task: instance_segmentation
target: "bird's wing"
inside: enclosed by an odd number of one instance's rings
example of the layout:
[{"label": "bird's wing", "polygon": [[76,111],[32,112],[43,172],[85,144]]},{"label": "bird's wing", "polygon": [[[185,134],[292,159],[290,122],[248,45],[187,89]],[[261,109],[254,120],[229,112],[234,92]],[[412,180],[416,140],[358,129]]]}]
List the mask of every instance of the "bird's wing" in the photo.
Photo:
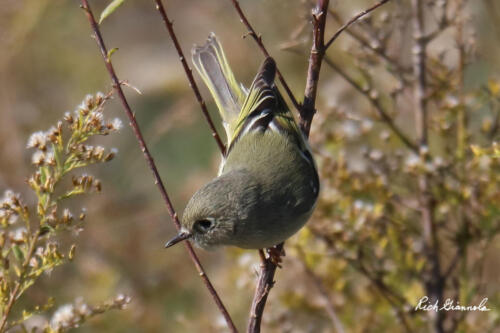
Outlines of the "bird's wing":
[{"label": "bird's wing", "polygon": [[274,82],[276,70],[276,65],[273,59],[269,57],[265,59],[258,72],[254,80],[236,121],[235,129],[229,143],[229,150],[236,141],[243,135],[251,131],[257,130],[264,131],[270,130],[278,132],[279,134],[289,136],[291,140],[295,141],[300,150],[309,155],[309,147],[291,112]]},{"label": "bird's wing", "polygon": [[223,51],[222,47],[214,33],[211,33],[203,46],[195,46],[192,51],[192,57],[193,63],[203,80],[209,89],[218,107],[227,135],[228,143],[233,136],[234,130],[233,125],[239,114],[243,103],[246,97],[246,94],[242,87],[236,80]]},{"label": "bird's wing", "polygon": [[275,61],[271,58],[266,58],[253,81],[248,94],[244,102],[235,122],[233,134],[229,142],[229,147],[237,141],[239,137],[250,131],[258,129],[265,129],[273,118],[276,104],[276,98],[274,90],[274,78],[276,70]]}]

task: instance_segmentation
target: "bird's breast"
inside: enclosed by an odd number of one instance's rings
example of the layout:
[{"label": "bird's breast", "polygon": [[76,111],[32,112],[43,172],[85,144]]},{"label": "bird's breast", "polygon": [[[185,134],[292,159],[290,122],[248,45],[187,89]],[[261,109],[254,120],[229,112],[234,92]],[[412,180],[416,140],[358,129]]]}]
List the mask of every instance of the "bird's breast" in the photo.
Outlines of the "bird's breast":
[{"label": "bird's breast", "polygon": [[[283,136],[272,132],[257,133],[247,134],[237,142],[226,159],[222,174],[236,170],[245,170],[252,175],[258,185],[258,193],[251,193],[257,197],[253,204],[249,207],[245,207],[247,218],[241,219],[238,223],[234,237],[235,245],[246,248],[260,248],[274,245],[288,238],[296,232],[306,223],[312,212],[317,198],[319,186],[316,170],[314,165],[294,143]],[[232,194],[240,197],[237,201],[243,202],[248,194],[243,186],[240,192]],[[250,190],[255,192],[255,186]]]}]

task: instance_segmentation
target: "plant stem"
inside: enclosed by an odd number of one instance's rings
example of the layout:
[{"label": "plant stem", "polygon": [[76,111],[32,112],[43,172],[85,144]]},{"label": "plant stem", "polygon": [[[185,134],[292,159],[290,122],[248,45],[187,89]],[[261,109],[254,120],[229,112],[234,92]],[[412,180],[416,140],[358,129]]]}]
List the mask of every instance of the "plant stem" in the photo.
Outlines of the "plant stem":
[{"label": "plant stem", "polygon": [[328,12],[329,0],[318,0],[317,5],[313,11],[312,17],[313,19],[313,40],[309,58],[308,74],[307,74],[303,105],[300,111],[300,126],[306,136],[309,136],[310,126],[314,115],[316,111],[315,106],[320,72],[322,63],[326,48],[325,49],[324,38],[327,14]]},{"label": "plant stem", "polygon": [[223,155],[225,154],[225,146],[217,132],[214,124],[209,114],[207,109],[206,104],[202,97],[198,87],[193,77],[191,69],[187,63],[173,28],[173,24],[169,19],[166,11],[161,0],[154,0],[156,4],[156,7],[160,14],[165,24],[167,30],[173,42],[189,82],[189,84],[193,91],[205,117],[209,125],[212,132],[212,135],[216,141],[218,146],[220,150]]},{"label": "plant stem", "polygon": [[380,102],[378,98],[374,98],[370,93],[359,84],[350,76],[339,66],[335,63],[327,56],[325,56],[325,63],[333,69],[348,82],[359,92],[366,97],[375,109],[379,116],[382,120],[401,141],[410,149],[416,153],[418,153],[418,147],[395,123],[384,106]]},{"label": "plant stem", "polygon": [[[248,35],[252,37],[258,45],[263,53],[266,57],[270,57],[270,56],[262,41],[262,36],[258,35],[244,14],[239,4],[238,0],[231,0],[231,1],[237,12],[239,16],[242,23],[244,24],[248,31]],[[279,69],[280,68],[276,68],[277,74],[280,81],[287,94],[292,102],[295,108],[300,111],[301,107],[300,103],[297,101],[288,85],[285,80]]]},{"label": "plant stem", "polygon": [[[180,229],[180,222],[171,202],[170,198],[162,181],[153,159],[147,147],[142,134],[135,118],[135,116],[130,107],[121,87],[121,84],[115,72],[102,37],[101,33],[87,0],[81,0],[82,6],[93,31],[107,70],[113,83],[113,86],[117,93],[122,104],[136,138],[147,162],[153,174],[154,181],[160,191],[167,208],[168,212],[172,219],[177,229]],[[206,274],[190,242],[186,241],[184,244],[194,265],[222,315],[223,315],[229,327],[232,332],[237,332],[230,316],[207,275]]]},{"label": "plant stem", "polygon": [[371,7],[367,9],[364,10],[356,15],[347,22],[337,30],[327,43],[325,45],[325,52],[333,42],[337,39],[340,34],[352,24],[354,23],[367,14],[381,6],[391,0],[382,0]]},{"label": "plant stem", "polygon": [[[415,79],[414,96],[414,103],[416,123],[416,129],[419,147],[419,151],[422,159],[428,158],[428,118],[426,89],[427,85],[426,80],[426,48],[427,44],[424,32],[424,23],[423,0],[412,0],[413,30],[413,70]],[[434,217],[435,205],[435,200],[430,191],[430,176],[426,173],[422,173],[419,177],[418,181],[419,191],[419,197],[424,240],[427,257],[430,265],[428,275],[425,279],[425,286],[431,303],[437,302],[442,305],[444,285],[439,255],[440,255],[437,233],[437,225]],[[429,312],[434,328],[435,332],[444,332],[443,321],[444,323],[444,311]]]},{"label": "plant stem", "polygon": [[28,265],[34,253],[36,244],[40,235],[40,229],[38,229],[33,236],[31,241],[24,261],[22,265],[19,279],[16,283],[14,288],[10,294],[8,303],[2,315],[2,318],[0,322],[0,333],[3,333],[6,325],[8,317],[16,300],[21,296],[20,289],[24,281],[24,277],[25,277]]}]

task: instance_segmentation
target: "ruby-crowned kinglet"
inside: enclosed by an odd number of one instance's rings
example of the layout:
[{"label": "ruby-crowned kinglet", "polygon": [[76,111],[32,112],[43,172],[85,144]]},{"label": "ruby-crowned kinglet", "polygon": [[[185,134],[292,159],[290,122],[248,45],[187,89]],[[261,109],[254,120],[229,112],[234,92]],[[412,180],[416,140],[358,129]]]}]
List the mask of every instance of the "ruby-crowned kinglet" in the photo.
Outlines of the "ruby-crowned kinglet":
[{"label": "ruby-crowned kinglet", "polygon": [[256,249],[271,247],[287,239],[301,228],[311,215],[319,193],[319,179],[313,158],[306,140],[296,123],[290,111],[274,83],[276,65],[272,58],[265,59],[248,91],[237,82],[215,35],[211,34],[203,47],[194,47],[192,54],[194,64],[214,98],[222,118],[228,140],[226,152],[223,156],[218,176],[196,192],[186,206],[181,222],[182,226],[178,235],[165,244],[166,248],[186,239],[192,239],[197,246],[208,249],[221,245],[232,245],[243,248]]}]

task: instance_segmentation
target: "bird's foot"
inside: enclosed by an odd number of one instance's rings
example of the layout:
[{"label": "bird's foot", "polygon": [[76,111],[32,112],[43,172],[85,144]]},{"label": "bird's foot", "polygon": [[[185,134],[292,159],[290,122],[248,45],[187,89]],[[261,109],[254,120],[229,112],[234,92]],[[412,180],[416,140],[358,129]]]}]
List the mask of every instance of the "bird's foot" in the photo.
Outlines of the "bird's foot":
[{"label": "bird's foot", "polygon": [[268,254],[269,258],[273,264],[281,268],[282,258],[283,257],[286,255],[283,247],[279,247],[275,246],[276,247],[268,248],[266,249]]}]

